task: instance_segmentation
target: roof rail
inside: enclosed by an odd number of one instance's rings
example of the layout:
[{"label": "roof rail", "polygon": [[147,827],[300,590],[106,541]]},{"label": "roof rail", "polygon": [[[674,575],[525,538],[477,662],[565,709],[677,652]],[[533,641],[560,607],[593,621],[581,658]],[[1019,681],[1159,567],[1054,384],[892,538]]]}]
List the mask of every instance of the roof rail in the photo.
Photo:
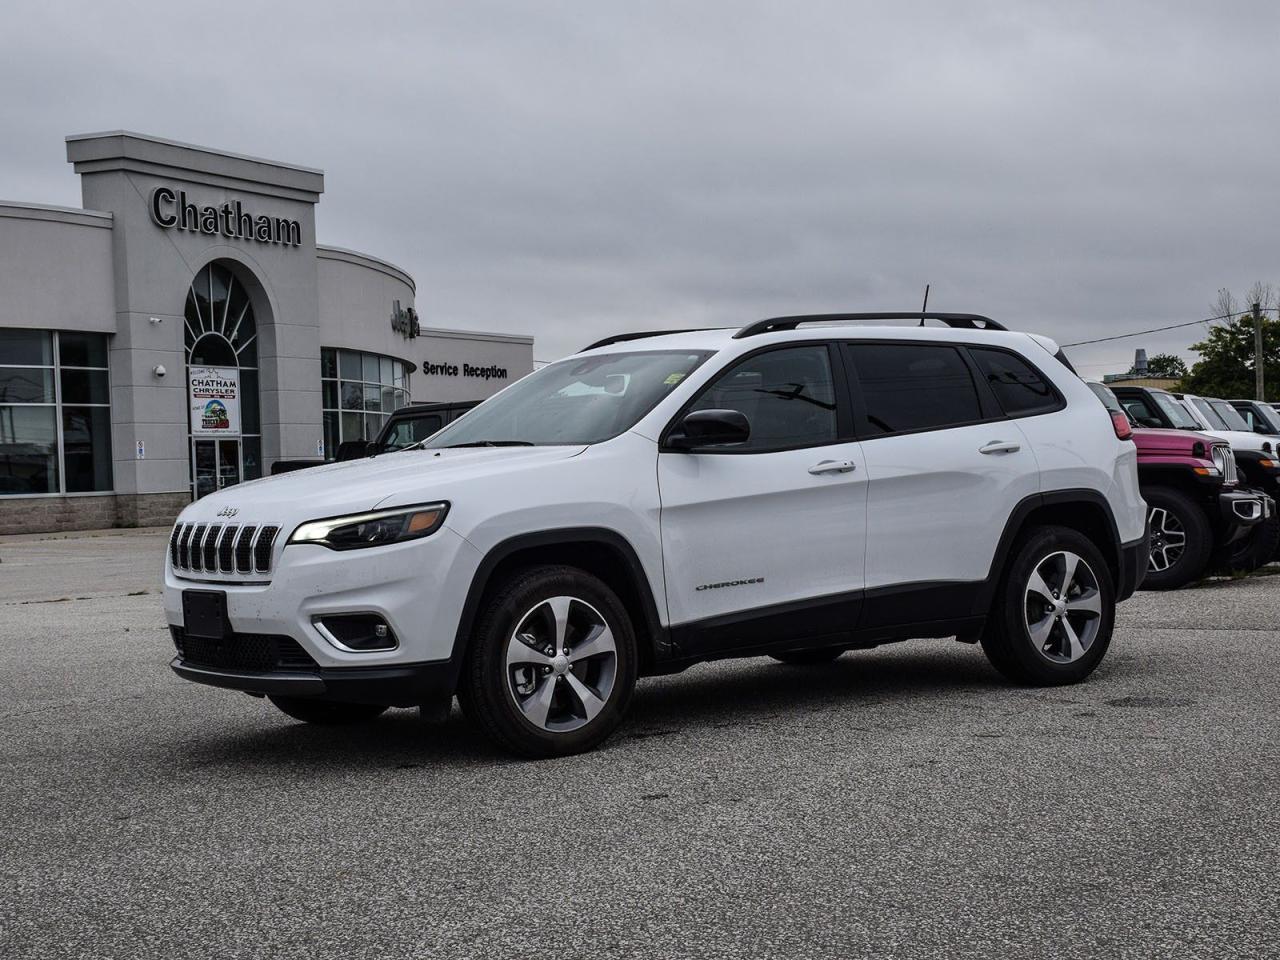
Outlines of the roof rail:
[{"label": "roof rail", "polygon": [[712,328],[687,328],[685,329],[641,331],[619,334],[604,338],[583,348],[578,353],[613,344],[672,334],[698,332]]},{"label": "roof rail", "polygon": [[791,330],[806,323],[846,321],[917,319],[922,321],[928,319],[940,321],[953,328],[960,328],[1005,331],[1006,327],[983,315],[956,313],[903,312],[875,312],[871,313],[838,313],[779,317],[757,321],[743,327],[733,335],[734,340],[779,330]]}]

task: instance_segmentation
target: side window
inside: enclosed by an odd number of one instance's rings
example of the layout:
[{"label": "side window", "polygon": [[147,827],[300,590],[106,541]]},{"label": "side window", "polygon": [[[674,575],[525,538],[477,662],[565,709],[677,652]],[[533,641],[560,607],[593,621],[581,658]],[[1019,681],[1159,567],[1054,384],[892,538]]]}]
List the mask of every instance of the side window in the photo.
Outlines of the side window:
[{"label": "side window", "polygon": [[1148,405],[1143,398],[1126,398],[1123,402],[1126,410],[1132,419],[1140,424],[1149,426],[1154,425],[1159,426],[1163,425],[1161,418]]},{"label": "side window", "polygon": [[412,442],[417,442],[423,440],[432,435],[443,427],[443,417],[439,415],[431,415],[409,421],[412,427]]},{"label": "side window", "polygon": [[868,436],[942,428],[980,421],[983,417],[977,389],[967,365],[957,349],[952,346],[924,344],[884,344],[863,343],[849,345],[848,349],[858,380],[864,404]]},{"label": "side window", "polygon": [[442,418],[437,414],[424,417],[407,418],[395,422],[391,428],[384,443],[384,449],[391,450],[398,450],[425,439],[443,426]]},{"label": "side window", "polygon": [[969,352],[987,381],[1006,415],[1012,417],[1031,416],[1054,411],[1060,407],[1058,398],[1049,383],[1029,364],[1011,353],[985,348],[970,347]]},{"label": "side window", "polygon": [[743,413],[750,425],[750,440],[731,449],[758,452],[835,443],[838,438],[835,395],[828,347],[819,344],[777,349],[756,355],[738,363],[707,387],[691,406],[690,410],[731,409]]}]

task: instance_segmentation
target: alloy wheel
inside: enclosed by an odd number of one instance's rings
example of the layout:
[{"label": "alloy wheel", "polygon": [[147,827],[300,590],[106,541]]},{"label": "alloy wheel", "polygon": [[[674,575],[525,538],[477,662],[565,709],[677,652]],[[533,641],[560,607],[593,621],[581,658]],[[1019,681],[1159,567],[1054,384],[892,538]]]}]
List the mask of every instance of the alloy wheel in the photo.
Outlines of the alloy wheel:
[{"label": "alloy wheel", "polygon": [[1069,551],[1061,551],[1049,555],[1039,562],[1030,575],[1025,592],[1025,623],[1033,644],[1043,657],[1055,663],[1072,663],[1085,655],[1097,638],[1102,624],[1102,599],[1097,578],[1089,564],[1079,555]]},{"label": "alloy wheel", "polygon": [[1162,507],[1152,507],[1149,516],[1151,535],[1149,561],[1149,569],[1153,572],[1164,572],[1179,561],[1186,549],[1186,530],[1177,516]]},{"label": "alloy wheel", "polygon": [[591,722],[604,708],[612,695],[618,667],[616,640],[603,616],[592,605],[576,597],[558,596],[540,602],[520,618],[506,646],[505,669],[508,689],[522,715],[537,728],[554,733],[570,732]]}]

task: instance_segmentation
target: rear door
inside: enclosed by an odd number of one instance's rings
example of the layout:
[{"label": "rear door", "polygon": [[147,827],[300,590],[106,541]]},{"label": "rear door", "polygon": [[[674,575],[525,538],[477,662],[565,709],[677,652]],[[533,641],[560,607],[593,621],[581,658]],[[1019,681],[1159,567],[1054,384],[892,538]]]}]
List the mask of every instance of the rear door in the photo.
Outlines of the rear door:
[{"label": "rear door", "polygon": [[867,628],[970,616],[974,582],[986,579],[1007,519],[1019,501],[1039,491],[1035,457],[1018,423],[1003,416],[989,391],[979,388],[977,369],[960,346],[931,342],[863,341],[845,345],[856,401],[856,421],[867,468],[866,607],[862,625]]},{"label": "rear door", "polygon": [[772,347],[739,360],[707,386],[687,409],[734,409],[748,417],[751,439],[738,446],[683,452],[663,450],[658,458],[663,550],[669,613],[677,643],[690,654],[851,630],[855,625],[862,584],[866,511],[866,471],[859,445],[852,437],[852,418],[836,347],[807,341]]}]

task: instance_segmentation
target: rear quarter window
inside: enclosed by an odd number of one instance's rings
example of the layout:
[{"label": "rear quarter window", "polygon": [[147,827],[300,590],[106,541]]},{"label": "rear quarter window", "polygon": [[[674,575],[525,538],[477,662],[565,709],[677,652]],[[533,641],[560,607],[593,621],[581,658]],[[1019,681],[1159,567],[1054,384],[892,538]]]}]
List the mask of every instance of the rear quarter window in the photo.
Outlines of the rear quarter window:
[{"label": "rear quarter window", "polygon": [[1030,363],[1006,351],[970,346],[969,351],[1005,414],[1010,417],[1025,417],[1052,412],[1061,408],[1062,402],[1051,384]]}]

